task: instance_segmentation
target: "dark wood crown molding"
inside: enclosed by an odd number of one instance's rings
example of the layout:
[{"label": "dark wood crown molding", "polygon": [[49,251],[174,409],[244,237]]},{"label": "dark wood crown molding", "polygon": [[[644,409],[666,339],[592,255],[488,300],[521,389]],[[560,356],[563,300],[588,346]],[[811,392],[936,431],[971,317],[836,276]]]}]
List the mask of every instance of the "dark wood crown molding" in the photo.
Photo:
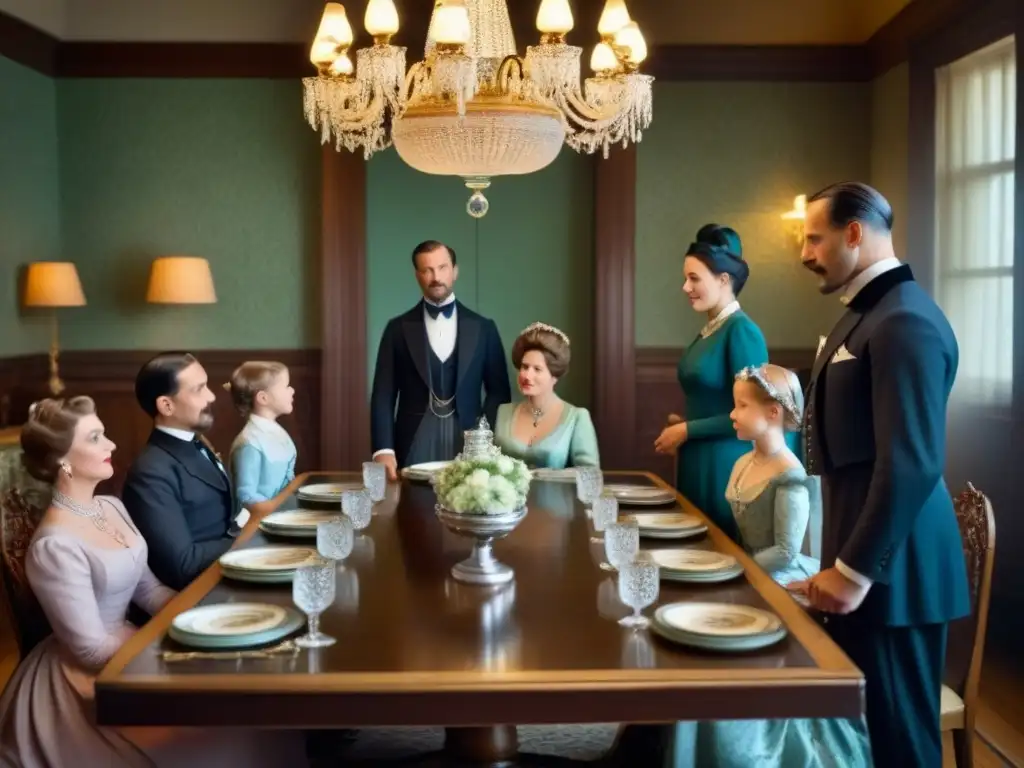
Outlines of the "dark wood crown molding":
[{"label": "dark wood crown molding", "polygon": [[[968,6],[967,0],[915,0],[862,45],[655,45],[645,70],[664,81],[867,81],[908,58],[913,43],[954,20]],[[6,13],[0,12],[0,54],[48,75],[64,78],[86,77],[271,78],[299,78],[313,75],[306,43],[77,42],[62,41]],[[420,57],[426,32],[426,10],[413,16],[395,40],[406,45],[411,61]],[[534,40],[533,8],[521,3],[510,5],[518,40]],[[597,23],[594,7],[584,6],[576,28],[589,29]],[[357,47],[369,41],[356,39]]]}]

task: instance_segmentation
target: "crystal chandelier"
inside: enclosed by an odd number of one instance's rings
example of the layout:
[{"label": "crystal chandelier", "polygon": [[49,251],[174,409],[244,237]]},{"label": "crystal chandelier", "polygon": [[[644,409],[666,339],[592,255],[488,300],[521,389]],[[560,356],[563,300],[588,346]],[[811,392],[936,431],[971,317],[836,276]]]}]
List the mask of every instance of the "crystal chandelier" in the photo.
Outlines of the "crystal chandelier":
[{"label": "crystal chandelier", "polygon": [[540,44],[528,47],[525,58],[517,54],[506,0],[435,0],[423,58],[406,70],[406,49],[389,42],[400,26],[394,0],[369,0],[363,21],[375,44],[357,51],[355,64],[349,54],[354,35],[342,4],[327,2],[309,57],[319,74],[303,79],[305,117],[313,129],[321,132],[321,144],[333,139],[337,150],[362,148],[365,159],[393,144],[404,163],[424,173],[462,177],[472,193],[466,210],[477,219],[485,215],[490,205],[483,193],[495,176],[535,173],[555,160],[564,142],[578,152],[594,153],[599,147],[607,158],[611,145],[637,143],[652,120],[652,77],[636,71],[648,52],[637,23],[630,20],[624,0],[607,0],[597,28],[601,38],[589,60],[595,74],[580,85],[582,48],[566,44],[565,37],[575,24],[568,0],[542,0],[536,18]]}]

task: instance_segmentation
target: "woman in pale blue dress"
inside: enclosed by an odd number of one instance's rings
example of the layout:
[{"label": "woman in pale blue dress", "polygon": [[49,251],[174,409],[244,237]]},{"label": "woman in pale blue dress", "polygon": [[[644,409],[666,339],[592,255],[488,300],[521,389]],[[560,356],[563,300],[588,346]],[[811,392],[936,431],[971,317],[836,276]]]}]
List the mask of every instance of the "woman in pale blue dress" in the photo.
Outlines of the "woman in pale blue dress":
[{"label": "woman in pale blue dress", "polygon": [[250,361],[242,364],[233,372],[231,382],[225,385],[230,392],[237,410],[249,420],[232,444],[229,461],[236,500],[243,507],[273,499],[294,479],[297,454],[295,445],[289,434],[277,421],[280,416],[291,413],[293,409],[294,390],[290,385],[288,368],[279,362]]},{"label": "woman in pale blue dress", "polygon": [[[768,364],[741,370],[734,384],[734,409],[730,415],[740,440],[751,441],[754,449],[736,461],[725,494],[732,508],[746,551],[780,584],[811,576],[819,570],[819,561],[802,553],[811,513],[818,514],[817,478],[810,478],[787,444],[785,432],[798,430],[803,410],[802,393],[796,375],[780,366]],[[872,765],[870,746],[864,719],[816,719],[688,721],[677,723],[667,765],[676,768],[867,768]]]},{"label": "woman in pale blue dress", "polygon": [[496,444],[505,454],[524,461],[531,468],[561,469],[584,466],[600,466],[596,432],[587,409],[564,402],[554,391],[556,383],[568,370],[571,355],[570,342],[566,334],[550,325],[535,322],[522,332],[513,344],[511,357],[518,372],[517,382],[524,399],[518,403],[507,403],[499,406],[494,432]]}]

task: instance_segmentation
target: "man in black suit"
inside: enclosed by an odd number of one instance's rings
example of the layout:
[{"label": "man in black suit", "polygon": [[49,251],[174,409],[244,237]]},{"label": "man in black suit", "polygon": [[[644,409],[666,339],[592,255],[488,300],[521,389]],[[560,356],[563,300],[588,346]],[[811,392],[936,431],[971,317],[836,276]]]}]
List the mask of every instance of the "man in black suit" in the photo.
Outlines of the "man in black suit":
[{"label": "man in black suit", "polygon": [[161,353],[145,364],[137,375],[135,393],[140,406],[153,418],[154,426],[146,446],[129,469],[123,492],[123,501],[134,522],[147,542],[150,568],[163,583],[177,590],[184,588],[231,546],[246,515],[237,511],[229,479],[224,467],[202,435],[214,424],[211,409],[215,396],[209,388],[206,371],[191,354],[180,352]]},{"label": "man in black suit", "polygon": [[821,573],[790,588],[804,592],[813,606],[823,612],[824,627],[866,676],[866,712],[875,766],[940,768],[942,761],[939,706],[948,622],[969,614],[970,604],[961,540],[951,498],[943,479],[947,403],[958,365],[958,348],[953,332],[941,310],[913,278],[910,268],[896,260],[891,237],[893,213],[886,199],[868,185],[850,182],[833,185],[810,197],[805,220],[804,266],[819,276],[821,293],[840,292],[847,311],[820,347],[809,384],[804,438],[809,473],[821,475],[824,506]]},{"label": "man in black suit", "polygon": [[417,463],[452,459],[461,450],[462,432],[475,426],[483,412],[493,426],[498,406],[512,399],[504,350],[495,323],[474,312],[454,298],[453,287],[459,271],[454,250],[437,241],[427,241],[416,246],[411,257],[423,297],[410,311],[389,321],[383,333],[378,352],[371,397],[371,435],[374,460],[387,466],[390,480],[397,479],[397,468]]}]

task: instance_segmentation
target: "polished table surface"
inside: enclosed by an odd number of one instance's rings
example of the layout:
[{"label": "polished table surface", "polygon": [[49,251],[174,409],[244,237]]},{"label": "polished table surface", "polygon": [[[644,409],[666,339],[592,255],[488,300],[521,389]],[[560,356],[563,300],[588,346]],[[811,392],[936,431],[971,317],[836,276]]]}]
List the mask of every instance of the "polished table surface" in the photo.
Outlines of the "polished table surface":
[{"label": "polished table surface", "polygon": [[[599,568],[603,545],[590,543],[591,526],[571,483],[533,482],[527,518],[508,537],[494,544],[497,558],[515,570],[515,580],[501,587],[474,587],[452,580],[450,568],[469,554],[471,542],[444,529],[433,514],[434,496],[429,484],[392,485],[337,577],[337,600],[321,618],[321,630],[338,640],[332,647],[301,652],[296,658],[163,662],[159,651],[177,646],[164,635],[173,616],[197,604],[254,600],[292,606],[290,585],[249,585],[221,578],[219,566],[213,565],[122,648],[97,680],[97,706],[101,725],[260,725],[264,726],[465,725],[561,722],[653,722],[696,718],[860,716],[864,677],[808,614],[715,527],[697,540],[652,542],[656,546],[713,548],[736,555],[748,569],[742,577],[722,585],[686,585],[662,581],[658,605],[681,600],[715,601],[750,605],[775,611],[789,627],[788,637],[769,649],[739,654],[702,652],[666,642],[649,631],[635,631],[616,624],[629,610],[617,600],[615,578]],[[271,544],[251,520],[236,547]],[[645,474],[608,473],[615,482],[663,483]],[[356,478],[338,473],[303,476],[294,484]],[[680,497],[679,504],[692,513],[697,511]]]}]

